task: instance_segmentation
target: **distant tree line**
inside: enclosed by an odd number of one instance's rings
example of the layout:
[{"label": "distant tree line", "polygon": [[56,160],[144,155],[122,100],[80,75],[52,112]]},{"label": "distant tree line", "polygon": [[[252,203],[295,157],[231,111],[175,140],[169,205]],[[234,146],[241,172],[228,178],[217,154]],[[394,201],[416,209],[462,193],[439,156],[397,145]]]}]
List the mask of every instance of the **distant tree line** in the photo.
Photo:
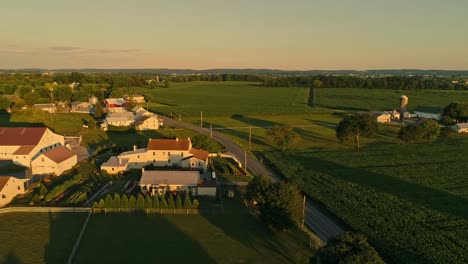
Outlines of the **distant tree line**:
[{"label": "distant tree line", "polygon": [[[452,83],[452,80],[448,78],[442,78],[433,76],[429,77],[417,76],[399,76],[377,77],[349,76],[336,76],[320,75],[318,76],[297,76],[275,77],[266,77],[261,83],[262,86],[267,87],[300,87],[323,88],[356,88],[379,89],[417,90],[429,89],[450,90],[468,90],[468,86],[462,79],[457,83]],[[320,87],[316,87],[318,83]]]}]

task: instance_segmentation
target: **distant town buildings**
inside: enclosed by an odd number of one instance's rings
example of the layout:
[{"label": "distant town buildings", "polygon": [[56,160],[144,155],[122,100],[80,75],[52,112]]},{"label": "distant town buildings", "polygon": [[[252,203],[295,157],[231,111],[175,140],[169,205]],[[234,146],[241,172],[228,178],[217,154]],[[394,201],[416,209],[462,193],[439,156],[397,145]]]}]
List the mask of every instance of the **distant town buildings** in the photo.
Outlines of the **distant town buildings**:
[{"label": "distant town buildings", "polygon": [[143,95],[126,95],[122,98],[127,101],[132,101],[134,103],[144,103],[145,101],[145,99]]},{"label": "distant town buildings", "polygon": [[57,111],[57,107],[52,103],[48,104],[34,104],[34,106],[32,106],[36,109],[39,109],[46,112],[51,113],[56,113]]},{"label": "distant town buildings", "polygon": [[127,101],[126,101],[122,98],[109,98],[104,100],[104,103],[106,107],[108,112],[124,112],[126,111],[125,108],[127,105]]}]

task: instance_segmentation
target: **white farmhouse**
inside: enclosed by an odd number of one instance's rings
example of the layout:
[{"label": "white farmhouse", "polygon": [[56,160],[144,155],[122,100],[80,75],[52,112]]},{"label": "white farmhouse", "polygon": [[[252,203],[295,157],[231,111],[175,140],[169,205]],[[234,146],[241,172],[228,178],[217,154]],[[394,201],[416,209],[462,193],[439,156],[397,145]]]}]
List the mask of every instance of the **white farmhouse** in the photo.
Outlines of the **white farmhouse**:
[{"label": "white farmhouse", "polygon": [[0,207],[1,207],[11,202],[12,199],[17,195],[25,193],[24,183],[28,181],[27,179],[19,179],[14,177],[6,176],[0,176]]},{"label": "white farmhouse", "polygon": [[157,117],[157,115],[151,115],[149,116],[145,116],[141,117],[138,121],[134,123],[135,128],[140,131],[147,130],[155,130],[159,129],[159,121]]},{"label": "white farmhouse", "polygon": [[458,123],[453,126],[453,129],[458,133],[468,133],[468,123]]},{"label": "white farmhouse", "polygon": [[[34,175],[35,170],[33,167],[33,162],[41,156],[41,155],[53,150],[58,147],[63,147],[65,143],[64,137],[54,133],[45,127],[19,127],[15,128],[5,127],[0,127],[0,160],[12,160],[15,164],[30,168]],[[51,167],[44,167],[43,173],[50,174],[54,173],[57,171]],[[67,148],[67,152],[71,152]]]},{"label": "white farmhouse", "polygon": [[386,111],[382,113],[374,113],[374,117],[375,117],[377,122],[380,123],[387,123],[391,121],[392,117],[392,113]]},{"label": "white farmhouse", "polygon": [[106,124],[109,125],[121,127],[126,127],[131,126],[134,121],[134,114],[131,112],[112,112],[107,115],[105,121]]},{"label": "white farmhouse", "polygon": [[135,146],[133,151],[122,152],[120,155],[111,157],[108,161],[102,164],[101,169],[110,174],[117,174],[132,169],[141,169],[148,165],[152,165],[160,167],[177,167],[200,170],[206,170],[209,160],[209,151],[193,148],[190,138],[183,140],[175,139],[150,139],[146,148],[137,149]]},{"label": "white farmhouse", "polygon": [[43,153],[31,162],[32,166],[32,173],[35,175],[43,175],[50,174],[61,175],[65,171],[71,169],[77,162],[77,155],[66,148],[62,146],[58,146],[58,147]]}]

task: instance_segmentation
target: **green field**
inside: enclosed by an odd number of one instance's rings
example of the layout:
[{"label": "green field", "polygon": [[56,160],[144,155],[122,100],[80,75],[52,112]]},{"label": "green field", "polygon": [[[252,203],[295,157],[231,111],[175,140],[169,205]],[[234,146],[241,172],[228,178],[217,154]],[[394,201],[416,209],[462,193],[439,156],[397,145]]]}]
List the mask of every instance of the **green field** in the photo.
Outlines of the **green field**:
[{"label": "green field", "polygon": [[360,150],[342,149],[314,150],[282,153],[269,151],[266,155],[282,174],[298,184],[315,199],[322,203],[351,227],[368,235],[375,246],[390,262],[421,263],[466,263],[468,259],[468,179],[468,139],[451,140],[430,145],[412,145],[382,144],[369,146]]},{"label": "green field", "polygon": [[10,213],[0,215],[0,236],[1,240],[0,247],[0,263],[8,264],[31,263],[42,263],[61,264],[66,263],[71,252],[81,227],[85,220],[86,214],[76,213],[51,214],[43,213]]}]

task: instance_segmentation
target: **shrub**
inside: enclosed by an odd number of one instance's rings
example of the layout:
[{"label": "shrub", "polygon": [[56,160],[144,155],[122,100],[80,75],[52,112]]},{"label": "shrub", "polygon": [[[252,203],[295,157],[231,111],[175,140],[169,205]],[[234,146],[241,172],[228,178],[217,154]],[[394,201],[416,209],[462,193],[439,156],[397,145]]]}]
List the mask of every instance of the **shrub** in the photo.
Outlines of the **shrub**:
[{"label": "shrub", "polygon": [[176,201],[176,209],[181,209],[183,208],[182,203],[181,197],[178,195],[177,194]]}]

